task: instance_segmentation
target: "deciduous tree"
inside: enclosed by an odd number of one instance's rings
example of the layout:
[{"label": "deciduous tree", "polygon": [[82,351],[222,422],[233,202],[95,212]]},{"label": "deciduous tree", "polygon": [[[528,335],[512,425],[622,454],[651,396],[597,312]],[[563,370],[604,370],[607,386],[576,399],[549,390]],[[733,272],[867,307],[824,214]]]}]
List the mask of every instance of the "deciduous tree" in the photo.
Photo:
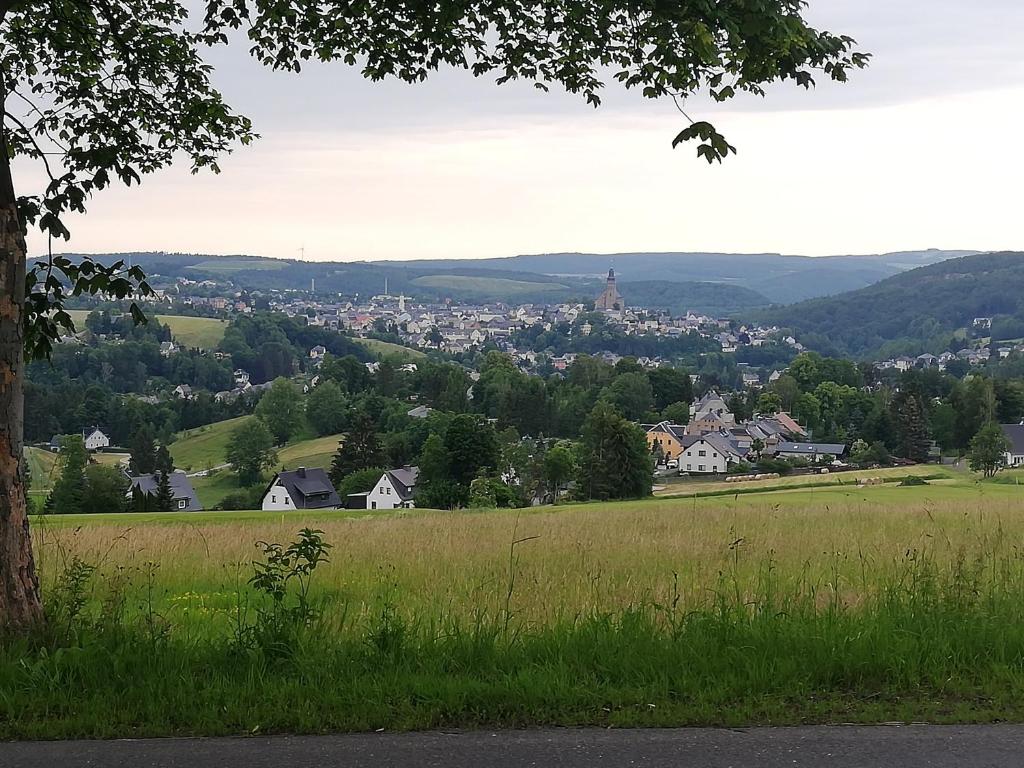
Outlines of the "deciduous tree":
[{"label": "deciduous tree", "polygon": [[1006,454],[1010,449],[1010,443],[1000,426],[994,422],[990,422],[979,430],[970,443],[969,459],[970,467],[973,471],[980,472],[987,478],[993,477],[1004,464]]},{"label": "deciduous tree", "polygon": [[275,464],[276,458],[273,448],[273,438],[264,423],[258,419],[250,419],[233,430],[226,456],[228,462],[238,477],[240,486],[248,486],[260,481],[263,471]]}]

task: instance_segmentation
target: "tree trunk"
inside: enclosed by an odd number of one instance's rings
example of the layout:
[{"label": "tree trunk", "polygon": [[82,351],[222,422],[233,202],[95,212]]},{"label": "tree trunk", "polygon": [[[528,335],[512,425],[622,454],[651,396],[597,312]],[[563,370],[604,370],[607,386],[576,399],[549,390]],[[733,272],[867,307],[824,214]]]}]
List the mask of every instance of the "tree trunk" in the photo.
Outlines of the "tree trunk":
[{"label": "tree trunk", "polygon": [[0,142],[0,631],[25,631],[43,622],[43,611],[31,544],[27,511],[27,496],[22,465],[23,443],[23,378],[24,374],[23,319],[26,263],[26,246],[23,229],[18,216],[7,149],[5,140]]}]

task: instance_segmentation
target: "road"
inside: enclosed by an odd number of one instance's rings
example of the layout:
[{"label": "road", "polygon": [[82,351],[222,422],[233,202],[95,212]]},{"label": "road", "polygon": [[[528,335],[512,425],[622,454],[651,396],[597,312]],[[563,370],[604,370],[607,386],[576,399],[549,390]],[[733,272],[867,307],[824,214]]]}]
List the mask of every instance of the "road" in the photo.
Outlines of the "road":
[{"label": "road", "polygon": [[1024,766],[1024,726],[996,725],[992,726],[840,726],[784,728],[635,730],[565,729],[447,733],[373,734],[299,737],[255,737],[231,739],[181,739],[0,743],[0,766],[7,768],[390,768],[587,768],[602,766],[641,768],[1004,768]]}]

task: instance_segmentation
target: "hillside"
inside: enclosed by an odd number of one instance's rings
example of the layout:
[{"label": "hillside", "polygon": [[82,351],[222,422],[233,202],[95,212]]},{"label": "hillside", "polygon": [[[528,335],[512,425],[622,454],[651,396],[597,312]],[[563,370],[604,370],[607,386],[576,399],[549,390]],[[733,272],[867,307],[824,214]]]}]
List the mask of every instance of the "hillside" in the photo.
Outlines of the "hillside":
[{"label": "hillside", "polygon": [[[622,284],[634,284],[633,296],[625,296],[632,306],[698,311],[724,315],[768,303],[783,304],[862,288],[901,272],[973,252],[928,250],[877,255],[812,257],[770,254],[675,253],[559,254],[523,255],[510,258],[392,262],[314,262],[238,255],[214,256],[197,254],[129,253],[95,255],[101,260],[124,259],[142,267],[153,280],[181,278],[223,280],[247,290],[309,290],[314,284],[317,292],[365,297],[387,291],[429,301],[451,300],[466,302],[546,303],[592,299],[598,292],[609,266],[614,266]],[[695,305],[681,305],[680,293],[661,287],[661,283],[703,285],[694,296]]]},{"label": "hillside", "polygon": [[[255,417],[243,416],[180,433],[170,448],[176,467],[193,472],[221,467],[205,477],[192,477],[193,485],[200,500],[206,509],[210,509],[228,494],[239,491],[236,477],[229,469],[225,468],[227,447],[233,430]],[[293,469],[299,466],[329,468],[341,435],[311,438],[299,434],[290,443],[277,449],[278,463],[274,469]]]},{"label": "hillside", "polygon": [[[178,343],[187,347],[195,347],[201,349],[215,349],[223,338],[227,325],[225,320],[213,318],[155,314],[153,318],[169,328],[173,337]],[[68,310],[78,330],[85,328],[85,320],[92,310]]]},{"label": "hillside", "polygon": [[[415,262],[418,267],[439,269],[466,268],[523,271],[554,276],[563,280],[575,277],[599,277],[613,265],[621,281],[711,282],[747,288],[765,296],[773,303],[782,304],[861,288],[906,270],[977,252],[959,251],[924,250],[874,255],[845,255],[812,257],[766,253],[756,254],[739,254],[692,252],[595,254],[591,253],[556,253],[518,256],[509,258],[457,261],[448,260]],[[396,266],[396,262],[375,262],[380,266]]]},{"label": "hillside", "polygon": [[833,297],[817,299],[757,313],[757,319],[791,329],[805,345],[826,353],[865,357],[887,354],[937,352],[947,348],[954,333],[971,327],[975,317],[993,317],[993,339],[1020,338],[1024,333],[1024,253],[1008,252],[967,256],[916,269],[884,280],[872,286]]}]

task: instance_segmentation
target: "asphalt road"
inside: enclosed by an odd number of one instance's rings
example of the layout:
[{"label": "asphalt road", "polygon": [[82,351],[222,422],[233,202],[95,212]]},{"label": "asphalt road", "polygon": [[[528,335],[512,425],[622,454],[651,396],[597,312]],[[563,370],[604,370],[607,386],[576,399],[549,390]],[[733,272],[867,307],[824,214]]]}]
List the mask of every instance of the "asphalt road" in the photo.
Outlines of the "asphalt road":
[{"label": "asphalt road", "polygon": [[826,766],[840,768],[960,768],[1019,767],[1024,765],[1024,726],[997,725],[993,726],[855,726],[787,728],[634,730],[566,729],[449,733],[373,734],[302,737],[257,737],[230,739],[181,739],[0,743],[0,768],[78,768],[84,766],[107,768],[450,768],[592,768],[599,765],[644,768],[783,768]]}]

